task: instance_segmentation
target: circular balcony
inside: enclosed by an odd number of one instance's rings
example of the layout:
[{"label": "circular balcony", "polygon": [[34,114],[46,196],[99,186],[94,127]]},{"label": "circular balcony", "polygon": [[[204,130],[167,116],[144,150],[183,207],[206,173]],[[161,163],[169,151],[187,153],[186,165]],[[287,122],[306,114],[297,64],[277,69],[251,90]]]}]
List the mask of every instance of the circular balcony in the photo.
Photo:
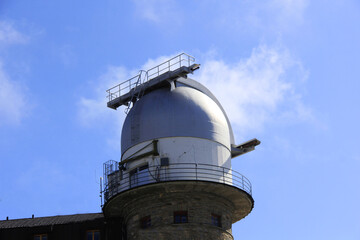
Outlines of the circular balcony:
[{"label": "circular balcony", "polygon": [[207,164],[185,163],[168,164],[165,166],[152,166],[144,165],[129,171],[123,171],[118,169],[118,163],[115,161],[110,161],[104,164],[104,187],[103,191],[105,203],[114,196],[127,190],[146,185],[174,181],[197,181],[218,183],[232,186],[242,190],[251,196],[252,194],[252,187],[250,181],[244,176],[238,172],[231,169],[219,166]]}]

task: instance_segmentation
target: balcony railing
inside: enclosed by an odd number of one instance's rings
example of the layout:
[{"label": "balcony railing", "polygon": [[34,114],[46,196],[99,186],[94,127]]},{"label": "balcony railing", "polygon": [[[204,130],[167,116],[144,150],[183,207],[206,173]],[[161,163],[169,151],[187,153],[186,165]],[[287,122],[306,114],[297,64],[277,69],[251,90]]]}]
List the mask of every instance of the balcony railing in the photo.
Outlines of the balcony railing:
[{"label": "balcony railing", "polygon": [[204,181],[220,183],[236,187],[246,192],[251,195],[252,193],[252,187],[250,181],[244,176],[238,172],[231,169],[219,166],[207,164],[185,163],[170,164],[167,166],[150,166],[146,165],[126,172],[124,171],[118,170],[117,166],[110,167],[117,162],[113,161],[104,164],[104,176],[105,182],[103,191],[105,202],[117,194],[132,188],[149,184],[170,181],[181,181],[185,180],[196,181]]}]

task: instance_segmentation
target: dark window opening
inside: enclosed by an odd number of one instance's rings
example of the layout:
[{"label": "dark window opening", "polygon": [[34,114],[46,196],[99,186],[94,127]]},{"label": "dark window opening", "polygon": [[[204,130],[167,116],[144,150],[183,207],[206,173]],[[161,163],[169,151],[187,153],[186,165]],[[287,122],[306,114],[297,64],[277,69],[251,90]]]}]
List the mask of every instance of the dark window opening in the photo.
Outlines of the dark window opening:
[{"label": "dark window opening", "polygon": [[211,215],[211,224],[218,227],[221,227],[221,217],[220,215],[212,214]]},{"label": "dark window opening", "polygon": [[85,239],[90,240],[100,240],[100,231],[98,230],[89,230],[91,231],[87,231],[87,238]]},{"label": "dark window opening", "polygon": [[147,169],[148,169],[148,164],[147,164],[145,165],[144,165],[140,167],[139,168],[139,172],[144,170]]},{"label": "dark window opening", "polygon": [[169,166],[169,158],[165,157],[167,158],[163,158],[159,159],[161,160],[161,166]]},{"label": "dark window opening", "polygon": [[187,211],[177,211],[175,212],[174,213],[174,223],[187,223],[188,221],[188,215]]},{"label": "dark window opening", "polygon": [[146,216],[140,219],[140,227],[143,229],[149,228],[151,225],[151,216],[149,215],[150,216]]},{"label": "dark window opening", "polygon": [[47,239],[47,234],[36,234],[38,235],[34,235],[34,240],[47,240],[48,238]]},{"label": "dark window opening", "polygon": [[146,184],[150,182],[150,174],[148,168],[149,168],[148,164],[136,168],[129,172],[130,182],[130,187],[135,187],[141,185]]}]

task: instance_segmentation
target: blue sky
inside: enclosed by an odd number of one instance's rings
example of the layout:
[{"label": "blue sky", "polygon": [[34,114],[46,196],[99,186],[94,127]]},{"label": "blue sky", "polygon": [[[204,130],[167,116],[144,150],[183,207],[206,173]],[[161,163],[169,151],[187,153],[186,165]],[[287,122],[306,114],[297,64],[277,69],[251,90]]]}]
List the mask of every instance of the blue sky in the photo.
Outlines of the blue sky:
[{"label": "blue sky", "polygon": [[355,0],[332,1],[284,0],[250,1],[176,1],[172,0],[96,1],[18,1],[2,0],[0,4],[0,219],[39,216],[93,212],[100,212],[99,184],[103,161],[120,158],[120,131],[125,114],[122,109],[116,111],[106,108],[105,90],[131,76],[140,69],[146,69],[167,58],[183,51],[193,55],[202,66],[192,77],[205,84],[219,99],[228,113],[238,143],[255,137],[262,141],[257,150],[233,160],[233,168],[248,177],[252,181],[255,206],[251,214],[233,226],[234,239],[360,239],[360,162],[359,137],[360,69],[359,65],[360,47],[360,2]]}]

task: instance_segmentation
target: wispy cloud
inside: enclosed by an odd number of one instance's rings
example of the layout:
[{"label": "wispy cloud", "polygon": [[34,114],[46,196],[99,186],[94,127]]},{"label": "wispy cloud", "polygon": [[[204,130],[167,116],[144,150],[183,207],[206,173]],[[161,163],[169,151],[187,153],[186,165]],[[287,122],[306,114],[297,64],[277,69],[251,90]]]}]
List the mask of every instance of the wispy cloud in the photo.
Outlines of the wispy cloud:
[{"label": "wispy cloud", "polygon": [[77,56],[72,46],[70,45],[65,45],[55,50],[57,55],[60,59],[63,64],[67,67],[74,66],[76,65],[78,60],[77,57]]},{"label": "wispy cloud", "polygon": [[78,118],[83,126],[89,127],[94,126],[98,126],[107,123],[110,119],[114,119],[114,115],[120,116],[124,114],[116,114],[110,109],[106,107],[107,99],[105,90],[106,90],[124,81],[130,77],[130,72],[123,67],[112,67],[114,66],[108,68],[107,72],[98,78],[97,82],[93,84],[92,89],[90,89],[90,96],[80,98],[78,103],[79,109],[78,114]]},{"label": "wispy cloud", "polygon": [[[253,49],[251,56],[234,63],[229,63],[216,58],[216,54],[210,54],[209,59],[202,63],[202,67],[194,78],[210,89],[223,105],[234,127],[234,131],[247,132],[261,131],[266,123],[282,121],[288,123],[300,121],[306,121],[312,118],[312,110],[302,102],[301,92],[298,88],[306,79],[308,73],[303,68],[300,62],[294,59],[286,50],[262,45]],[[106,108],[105,90],[127,79],[137,72],[123,67],[111,67],[98,81],[94,88],[94,96],[79,99],[79,116],[82,123],[87,126],[100,126],[109,121],[119,123],[114,125],[117,130],[116,138],[118,139],[121,125],[125,116],[124,112],[116,113]],[[140,69],[146,70],[170,58],[170,56],[162,56],[155,59],[149,59]],[[123,107],[118,109],[122,111]]]},{"label": "wispy cloud", "polygon": [[197,79],[211,90],[223,105],[233,125],[235,130],[242,132],[261,130],[268,121],[275,121],[292,122],[302,120],[308,120],[312,118],[311,109],[303,104],[301,92],[296,88],[302,84],[307,77],[308,73],[302,67],[301,63],[292,58],[288,51],[282,49],[269,47],[262,45],[253,49],[251,56],[234,63],[230,63],[217,59],[208,60],[203,63]]},{"label": "wispy cloud", "polygon": [[295,26],[303,23],[304,19],[305,10],[306,10],[309,4],[309,0],[272,0],[268,8],[270,12],[277,13],[275,14],[270,14],[277,17],[274,18],[274,23],[278,29],[285,30],[289,30]]},{"label": "wispy cloud", "polygon": [[[209,23],[221,31],[229,31],[234,35],[242,33],[248,34],[250,32],[260,36],[275,35],[281,34],[290,31],[303,23],[304,17],[308,5],[308,0],[268,0],[259,2],[255,1],[211,1],[212,7],[210,18],[208,18]],[[208,6],[208,1],[202,1],[204,6]]]},{"label": "wispy cloud", "polygon": [[11,44],[23,43],[27,42],[28,38],[28,37],[24,35],[15,29],[12,23],[4,21],[0,21],[0,45]]},{"label": "wispy cloud", "polygon": [[271,0],[271,5],[280,10],[281,16],[281,17],[292,18],[297,21],[301,22],[302,21],[304,16],[303,16],[306,9],[309,4],[309,0]]},{"label": "wispy cloud", "polygon": [[[174,58],[176,56],[180,55],[182,52],[179,51],[179,52],[172,54],[162,56],[155,58],[149,58],[141,67],[141,69],[146,71],[147,70],[154,68],[154,67],[163,63],[169,60],[170,59]],[[175,59],[170,62],[174,63],[179,60]],[[162,65],[163,67],[164,69],[164,65]],[[175,66],[176,68],[176,65]]]},{"label": "wispy cloud", "polygon": [[118,149],[121,130],[123,121],[125,117],[124,108],[119,108],[115,111],[107,107],[107,103],[106,90],[130,78],[132,72],[123,67],[116,67],[112,66],[108,68],[107,72],[98,78],[89,88],[88,95],[80,98],[78,102],[78,111],[77,118],[82,126],[88,128],[106,128],[110,132],[109,137],[107,140],[109,146],[114,149]]},{"label": "wispy cloud", "polygon": [[140,17],[153,23],[160,24],[164,24],[168,23],[177,25],[181,23],[183,18],[181,16],[180,11],[178,11],[178,7],[176,5],[176,1],[172,0],[133,0],[135,7],[135,14]]},{"label": "wispy cloud", "polygon": [[110,134],[107,140],[108,144],[114,149],[118,149],[121,130],[123,122],[126,116],[125,112],[126,106],[119,107],[116,111],[106,107],[107,105],[106,90],[136,75],[139,70],[147,70],[163,62],[176,55],[163,56],[153,59],[148,59],[142,66],[135,70],[133,69],[128,69],[122,66],[117,67],[113,66],[108,67],[107,71],[94,82],[91,86],[87,96],[81,97],[78,102],[78,113],[77,118],[83,127],[92,128],[100,128],[107,126],[112,134]]},{"label": "wispy cloud", "polygon": [[[5,66],[4,62],[0,55],[0,126],[4,125],[8,125],[19,124],[24,116],[28,113],[29,109],[27,100],[27,94],[26,87],[22,84],[11,79],[4,66]],[[10,44],[15,44],[24,43],[27,41],[27,37],[19,32],[14,28],[13,24],[4,21],[0,21],[0,47],[5,47]]]},{"label": "wispy cloud", "polygon": [[[108,67],[107,72],[98,78],[96,82],[92,85],[89,96],[80,98],[78,103],[79,109],[78,114],[78,118],[83,126],[88,127],[96,127],[102,125],[106,123],[115,121],[121,124],[125,116],[124,112],[117,113],[110,109],[106,107],[108,99],[106,97],[106,90],[117,85],[134,76],[138,73],[139,70],[147,70],[165,61],[174,56],[173,54],[168,56],[161,56],[157,58],[153,59],[148,59],[139,69],[135,70],[126,68],[121,66],[117,67],[113,66]],[[126,109],[124,107],[120,107],[117,111],[123,111]],[[120,125],[115,124],[117,128]]]},{"label": "wispy cloud", "polygon": [[26,94],[25,87],[19,83],[10,80],[3,67],[3,65],[0,60],[0,126],[4,125],[8,125],[19,124],[21,120],[29,109],[26,106]]}]

